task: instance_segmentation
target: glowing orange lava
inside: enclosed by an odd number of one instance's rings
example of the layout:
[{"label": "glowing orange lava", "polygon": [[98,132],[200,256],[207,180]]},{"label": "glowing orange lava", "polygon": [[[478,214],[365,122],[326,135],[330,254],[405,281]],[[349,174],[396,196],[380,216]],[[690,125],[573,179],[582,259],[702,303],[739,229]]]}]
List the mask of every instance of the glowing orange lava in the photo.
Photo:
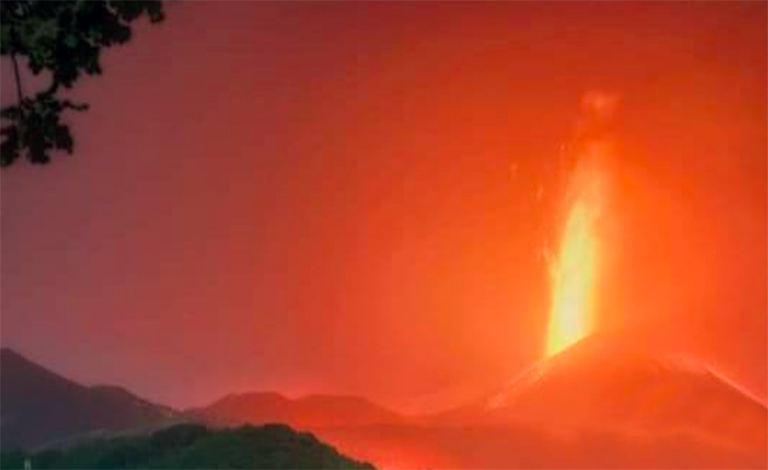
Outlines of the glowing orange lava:
[{"label": "glowing orange lava", "polygon": [[600,175],[595,169],[579,168],[572,181],[572,189],[571,200],[556,257],[550,267],[550,273],[552,289],[552,300],[547,337],[546,354],[551,355],[567,347],[590,333],[594,326],[593,308],[597,276],[599,243],[596,225],[600,210]]}]

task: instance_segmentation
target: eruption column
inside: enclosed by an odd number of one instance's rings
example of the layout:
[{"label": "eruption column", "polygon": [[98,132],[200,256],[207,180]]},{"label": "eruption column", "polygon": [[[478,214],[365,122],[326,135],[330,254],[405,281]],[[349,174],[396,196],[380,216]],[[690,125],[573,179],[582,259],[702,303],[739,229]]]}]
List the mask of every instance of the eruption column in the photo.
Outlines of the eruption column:
[{"label": "eruption column", "polygon": [[610,151],[610,144],[605,131],[605,124],[615,105],[615,98],[600,94],[587,94],[584,99],[585,118],[575,143],[575,164],[570,176],[565,196],[566,213],[556,256],[549,266],[552,295],[546,347],[546,355],[553,355],[587,335],[594,329],[594,303],[598,278],[600,239],[597,226],[601,211],[603,192],[603,177],[600,162]]}]

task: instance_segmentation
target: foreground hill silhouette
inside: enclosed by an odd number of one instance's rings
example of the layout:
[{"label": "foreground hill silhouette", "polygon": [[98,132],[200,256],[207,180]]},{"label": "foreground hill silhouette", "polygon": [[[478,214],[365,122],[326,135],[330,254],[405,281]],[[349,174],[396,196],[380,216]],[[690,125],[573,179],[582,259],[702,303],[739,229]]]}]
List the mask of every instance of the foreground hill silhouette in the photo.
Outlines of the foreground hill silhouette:
[{"label": "foreground hill silhouette", "polygon": [[0,350],[0,375],[2,382],[0,389],[0,430],[2,451],[17,448],[27,448],[86,433],[126,430],[174,419],[178,416],[177,412],[168,407],[152,403],[136,396],[123,388],[112,386],[85,386],[63,377],[29,360],[6,347]]},{"label": "foreground hill silhouette", "polygon": [[146,435],[100,439],[59,450],[51,450],[29,454],[19,451],[3,453],[0,467],[7,469],[22,469],[26,459],[36,469],[200,469],[208,468],[265,469],[302,468],[309,469],[373,469],[372,465],[350,459],[338,453],[334,448],[322,443],[310,434],[297,432],[284,425],[246,426],[234,429],[213,430],[201,425],[183,424],[174,426]]}]

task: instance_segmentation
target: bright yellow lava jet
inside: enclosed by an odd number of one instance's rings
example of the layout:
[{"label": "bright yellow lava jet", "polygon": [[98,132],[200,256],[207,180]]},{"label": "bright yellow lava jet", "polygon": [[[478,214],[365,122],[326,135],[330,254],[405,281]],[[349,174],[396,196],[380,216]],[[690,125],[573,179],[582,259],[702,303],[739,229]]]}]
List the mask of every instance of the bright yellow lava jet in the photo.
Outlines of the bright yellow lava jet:
[{"label": "bright yellow lava jet", "polygon": [[599,239],[596,229],[596,224],[599,213],[599,184],[596,173],[586,172],[575,176],[573,182],[575,191],[569,208],[558,251],[550,269],[552,296],[546,348],[546,356],[553,355],[587,335],[592,331],[594,323],[593,307],[597,276]]}]

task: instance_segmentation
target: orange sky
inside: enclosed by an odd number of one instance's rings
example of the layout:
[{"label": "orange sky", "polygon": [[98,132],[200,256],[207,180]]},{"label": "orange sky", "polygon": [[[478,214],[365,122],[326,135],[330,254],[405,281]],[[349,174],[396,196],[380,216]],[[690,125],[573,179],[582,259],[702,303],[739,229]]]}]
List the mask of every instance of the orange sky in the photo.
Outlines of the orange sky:
[{"label": "orange sky", "polygon": [[[201,2],[168,5],[168,21],[157,27],[140,26],[131,44],[104,54],[104,76],[83,81],[74,93],[91,103],[91,111],[73,118],[77,154],[41,168],[18,164],[2,174],[2,343],[79,381],[124,384],[139,394],[174,405],[202,404],[232,390],[274,389],[291,394],[320,391],[361,394],[402,409],[433,409],[465,399],[505,381],[541,355],[549,302],[546,267],[539,254],[545,239],[556,236],[557,149],[572,136],[583,92],[602,89],[622,96],[616,127],[619,150],[609,169],[616,183],[608,207],[607,265],[599,292],[599,325],[640,324],[659,348],[682,349],[709,361],[765,399],[767,386],[766,159],[767,10],[764,2],[333,3]],[[2,88],[3,105],[13,99],[11,86]],[[3,61],[2,78],[8,84],[10,70]],[[534,197],[540,184],[546,189],[541,202]]]}]

